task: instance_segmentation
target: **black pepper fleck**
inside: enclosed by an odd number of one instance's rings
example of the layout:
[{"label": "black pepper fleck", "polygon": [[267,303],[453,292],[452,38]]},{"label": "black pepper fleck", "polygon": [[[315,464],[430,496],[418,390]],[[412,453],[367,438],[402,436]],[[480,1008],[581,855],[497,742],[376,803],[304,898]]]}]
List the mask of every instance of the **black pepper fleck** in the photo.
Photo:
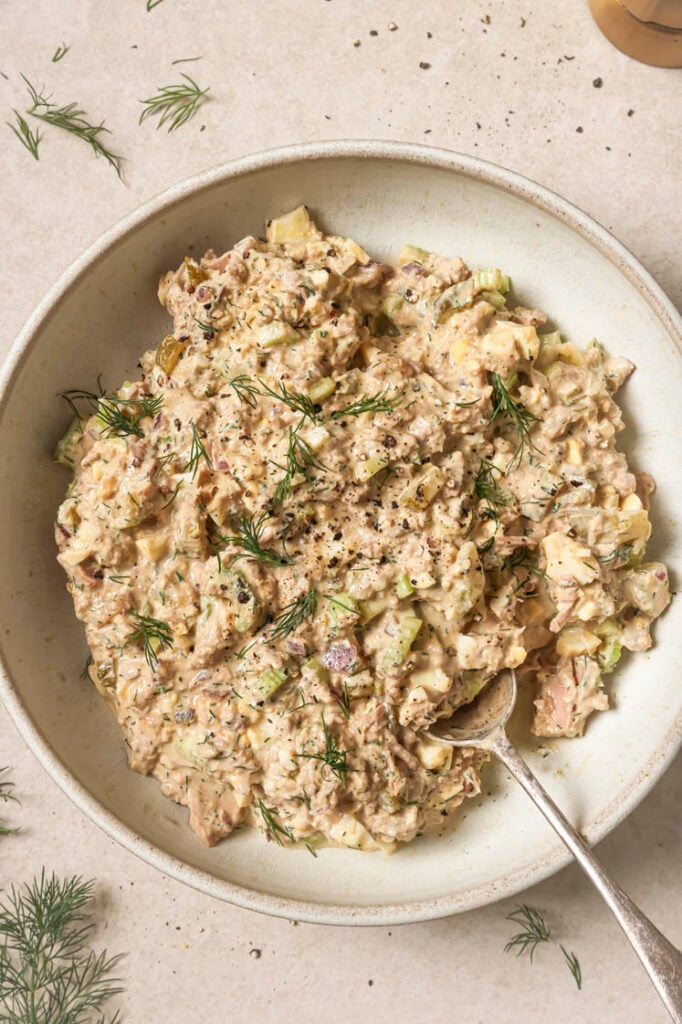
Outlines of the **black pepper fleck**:
[{"label": "black pepper fleck", "polygon": [[593,86],[598,89],[602,87],[603,85],[603,81],[601,77],[598,77],[593,80]]},{"label": "black pepper fleck", "polygon": [[423,61],[419,63],[419,65],[420,69],[425,70],[429,69],[431,68],[431,64]]}]

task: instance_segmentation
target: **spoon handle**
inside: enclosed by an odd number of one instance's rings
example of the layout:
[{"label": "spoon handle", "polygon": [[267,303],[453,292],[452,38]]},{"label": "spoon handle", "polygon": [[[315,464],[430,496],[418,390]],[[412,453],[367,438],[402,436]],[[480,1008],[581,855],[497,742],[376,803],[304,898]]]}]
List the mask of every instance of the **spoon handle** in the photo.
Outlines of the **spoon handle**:
[{"label": "spoon handle", "polygon": [[642,962],[675,1024],[682,1024],[682,955],[654,926],[619,886],[609,876],[576,830],[570,823],[535,777],[501,729],[489,747],[496,754],[538,807],[569,849],[609,906]]}]

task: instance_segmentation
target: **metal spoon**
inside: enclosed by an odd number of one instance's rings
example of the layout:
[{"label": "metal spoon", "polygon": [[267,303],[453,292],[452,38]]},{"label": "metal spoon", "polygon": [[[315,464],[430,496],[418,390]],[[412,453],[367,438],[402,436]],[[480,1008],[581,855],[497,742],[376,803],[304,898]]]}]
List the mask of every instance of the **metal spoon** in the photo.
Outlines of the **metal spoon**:
[{"label": "metal spoon", "polygon": [[435,723],[425,735],[433,740],[454,747],[470,747],[493,752],[523,787],[561,838],[607,903],[642,962],[675,1024],[682,1024],[682,954],[661,934],[618,885],[608,875],[579,834],[572,826],[529,769],[509,740],[505,728],[515,705],[517,694],[516,678],[513,670],[505,670],[486,686],[475,702],[458,710],[452,718]]}]

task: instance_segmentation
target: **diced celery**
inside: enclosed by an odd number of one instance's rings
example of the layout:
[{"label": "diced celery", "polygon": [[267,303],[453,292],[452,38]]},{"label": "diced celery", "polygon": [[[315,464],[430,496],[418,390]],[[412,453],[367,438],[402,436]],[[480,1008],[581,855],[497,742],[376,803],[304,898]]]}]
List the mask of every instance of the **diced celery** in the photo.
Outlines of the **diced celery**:
[{"label": "diced celery", "polygon": [[409,577],[406,573],[402,573],[397,577],[395,585],[395,592],[398,598],[402,599],[407,597],[414,593],[415,589],[411,582]]},{"label": "diced celery", "polygon": [[597,654],[597,659],[604,675],[612,672],[620,658],[622,651],[622,645],[621,641],[622,631],[616,620],[611,618],[599,624],[593,631],[603,640]]},{"label": "diced celery", "polygon": [[345,592],[342,592],[327,596],[327,605],[329,617],[332,624],[336,629],[357,622],[360,616],[360,610],[357,601]]},{"label": "diced celery", "polygon": [[313,403],[319,403],[330,397],[334,392],[336,388],[336,382],[330,377],[324,377],[313,383],[308,391],[308,396]]},{"label": "diced celery", "polygon": [[207,758],[203,756],[198,752],[196,744],[197,743],[196,736],[189,734],[177,736],[174,742],[176,749],[196,765],[201,768],[205,766],[207,762]]},{"label": "diced celery", "polygon": [[317,658],[313,657],[303,663],[302,669],[313,675],[321,682],[328,683],[330,678],[329,673],[321,661]]},{"label": "diced celery", "polygon": [[500,292],[496,290],[486,291],[481,292],[480,297],[494,307],[494,308],[499,310],[504,308],[506,304],[505,296]]},{"label": "diced celery", "polygon": [[504,295],[507,295],[510,290],[511,286],[510,277],[505,274],[501,274],[499,282],[496,289]]},{"label": "diced celery", "polygon": [[360,602],[359,607],[363,624],[367,623],[380,614],[387,608],[387,602],[385,598],[378,598],[376,599],[370,599]]},{"label": "diced celery", "polygon": [[382,668],[387,669],[399,666],[406,658],[423,624],[422,620],[413,615],[407,614],[400,620],[396,634],[392,638],[384,654],[382,661]]},{"label": "diced celery", "polygon": [[380,455],[376,456],[369,456],[366,460],[357,462],[354,466],[354,473],[357,481],[363,482],[369,479],[388,466],[390,461],[387,455]]},{"label": "diced celery", "polygon": [[69,468],[74,469],[78,456],[78,445],[83,436],[81,424],[76,416],[71,423],[63,438],[59,441],[55,449],[53,457],[54,461]]},{"label": "diced celery", "polygon": [[473,275],[476,288],[479,291],[495,291],[499,288],[502,277],[501,271],[496,268],[491,269],[479,269],[475,270]]},{"label": "diced celery", "polygon": [[285,670],[271,667],[262,673],[257,687],[266,699],[274,695],[287,679],[287,674]]},{"label": "diced celery", "polygon": [[258,344],[263,348],[270,348],[282,345],[290,345],[294,344],[300,340],[300,335],[288,324],[278,321],[273,321],[258,328]]},{"label": "diced celery", "polygon": [[389,293],[383,300],[380,309],[389,317],[394,317],[396,313],[400,311],[404,304],[404,298],[400,294],[394,293]]},{"label": "diced celery", "polygon": [[369,696],[375,692],[375,679],[373,674],[369,669],[365,669],[344,677],[343,683],[350,696],[354,697],[365,696]]},{"label": "diced celery", "polygon": [[557,329],[557,331],[547,333],[539,336],[543,346],[547,346],[558,345],[562,343],[561,333]]},{"label": "diced celery", "polygon": [[471,702],[481,691],[492,677],[491,673],[486,670],[474,669],[476,670],[466,670],[461,673],[462,698],[464,702]]},{"label": "diced celery", "polygon": [[431,254],[429,251],[412,245],[405,245],[400,253],[398,262],[402,265],[412,262],[421,263],[428,258]]}]

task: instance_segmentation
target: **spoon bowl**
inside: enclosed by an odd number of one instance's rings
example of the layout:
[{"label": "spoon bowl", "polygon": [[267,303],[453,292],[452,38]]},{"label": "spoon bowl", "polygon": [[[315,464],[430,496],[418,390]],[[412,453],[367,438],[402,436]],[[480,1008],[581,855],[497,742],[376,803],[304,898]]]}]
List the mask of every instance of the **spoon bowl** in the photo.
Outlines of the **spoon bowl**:
[{"label": "spoon bowl", "polygon": [[457,709],[451,718],[437,721],[426,734],[432,739],[444,745],[457,747],[468,746],[491,750],[497,736],[502,733],[513,711],[517,697],[517,684],[514,669],[506,669],[487,684],[472,702]]}]

